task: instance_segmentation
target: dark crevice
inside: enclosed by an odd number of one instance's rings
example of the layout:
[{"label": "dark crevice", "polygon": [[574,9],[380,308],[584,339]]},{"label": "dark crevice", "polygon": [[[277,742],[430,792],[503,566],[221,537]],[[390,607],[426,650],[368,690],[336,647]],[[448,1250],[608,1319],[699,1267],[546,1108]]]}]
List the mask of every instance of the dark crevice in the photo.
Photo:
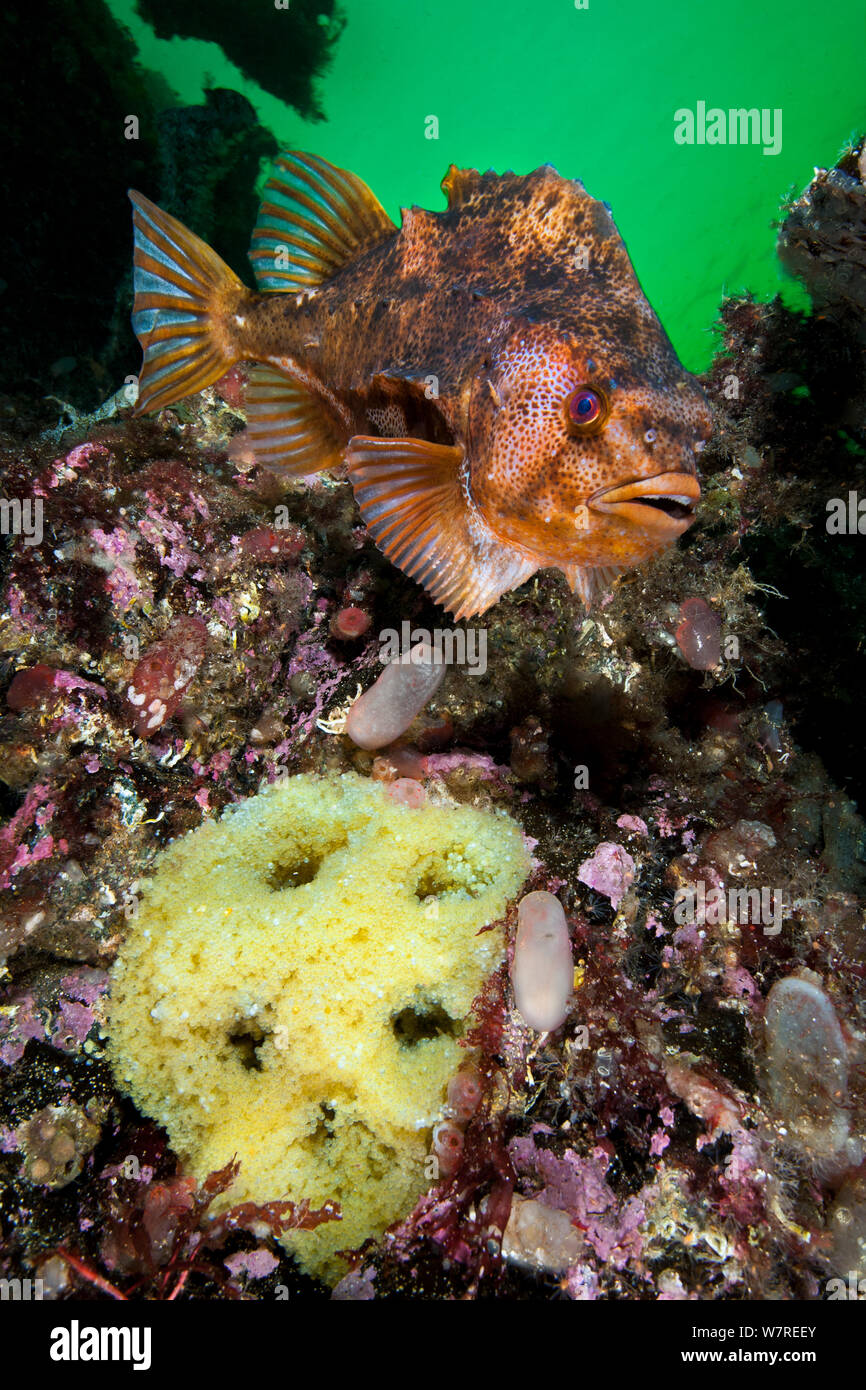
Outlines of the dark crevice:
[{"label": "dark crevice", "polygon": [[247,1070],[262,1071],[262,1065],[259,1050],[267,1035],[261,1028],[254,1024],[245,1023],[238,1026],[235,1031],[229,1034],[228,1040],[234,1049],[243,1067]]},{"label": "dark crevice", "polygon": [[291,888],[312,882],[315,878],[321,866],[322,859],[313,856],[287,865],[276,864],[267,876],[267,881],[270,888],[275,891],[281,891],[286,888]]},{"label": "dark crevice", "polygon": [[432,1001],[405,1008],[392,1017],[392,1026],[395,1037],[401,1046],[411,1048],[423,1041],[435,1038],[442,1035],[456,1036],[459,1026],[457,1020],[452,1019],[440,1004]]}]

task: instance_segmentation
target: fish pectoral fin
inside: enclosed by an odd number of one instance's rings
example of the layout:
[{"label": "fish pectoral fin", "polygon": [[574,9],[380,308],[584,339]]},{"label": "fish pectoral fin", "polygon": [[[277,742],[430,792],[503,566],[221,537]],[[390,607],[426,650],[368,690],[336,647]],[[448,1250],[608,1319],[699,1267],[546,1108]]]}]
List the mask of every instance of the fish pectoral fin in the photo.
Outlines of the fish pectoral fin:
[{"label": "fish pectoral fin", "polygon": [[251,372],[245,398],[250,442],[259,464],[286,470],[298,477],[342,464],[342,452],[346,439],[322,398],[311,391],[301,382],[265,365],[256,365]]},{"label": "fish pectoral fin", "polygon": [[364,181],[316,156],[288,150],[276,157],[273,176],[266,183],[249,254],[260,292],[295,291],[323,283],[360,251],[398,229]]},{"label": "fish pectoral fin", "polygon": [[354,436],[345,451],[349,474],[364,521],[379,548],[398,568],[421,584],[433,598],[457,619],[476,616],[494,604],[502,594],[521,585],[539,566],[523,552],[502,544],[466,496],[461,485],[462,447],[430,443],[422,439]]},{"label": "fish pectoral fin", "polygon": [[626,571],[627,566],[590,566],[566,565],[562,567],[572,592],[580,596],[587,610],[589,610],[597,598],[609,588],[615,578]]}]

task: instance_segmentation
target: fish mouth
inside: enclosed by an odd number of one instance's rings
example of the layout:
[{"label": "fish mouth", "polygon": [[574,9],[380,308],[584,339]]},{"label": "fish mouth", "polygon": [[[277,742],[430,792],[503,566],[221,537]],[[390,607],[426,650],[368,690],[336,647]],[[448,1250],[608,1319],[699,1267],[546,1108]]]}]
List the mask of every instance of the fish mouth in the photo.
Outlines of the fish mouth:
[{"label": "fish mouth", "polygon": [[681,534],[691,525],[695,517],[695,508],[700,496],[700,487],[694,475],[676,472],[665,472],[649,478],[644,478],[600,490],[587,500],[587,505],[594,510],[619,516],[645,529],[671,537]]}]

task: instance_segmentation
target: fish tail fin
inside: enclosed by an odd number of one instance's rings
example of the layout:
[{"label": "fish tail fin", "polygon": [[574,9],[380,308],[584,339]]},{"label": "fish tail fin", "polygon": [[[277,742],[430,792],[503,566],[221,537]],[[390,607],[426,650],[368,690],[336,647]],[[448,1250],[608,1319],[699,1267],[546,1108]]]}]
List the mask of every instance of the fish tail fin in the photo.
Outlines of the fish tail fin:
[{"label": "fish tail fin", "polygon": [[216,382],[242,356],[234,317],[254,296],[206,243],[135,190],[128,191],[134,210],[134,301],[132,325],[144,353],[136,415],[161,409]]}]

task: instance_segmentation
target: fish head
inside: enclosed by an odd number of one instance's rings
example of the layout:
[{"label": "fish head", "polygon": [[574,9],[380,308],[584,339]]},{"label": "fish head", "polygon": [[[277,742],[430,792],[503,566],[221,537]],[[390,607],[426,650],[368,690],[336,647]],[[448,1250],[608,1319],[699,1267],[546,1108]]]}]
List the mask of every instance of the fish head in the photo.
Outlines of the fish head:
[{"label": "fish head", "polygon": [[652,321],[642,339],[599,335],[589,342],[557,334],[550,325],[523,323],[490,361],[482,380],[476,379],[470,410],[470,485],[474,500],[500,539],[526,549],[544,565],[635,566],[672,542],[692,524],[700,494],[695,459],[711,432],[711,411],[697,382],[681,366],[650,306],[643,301]]}]

